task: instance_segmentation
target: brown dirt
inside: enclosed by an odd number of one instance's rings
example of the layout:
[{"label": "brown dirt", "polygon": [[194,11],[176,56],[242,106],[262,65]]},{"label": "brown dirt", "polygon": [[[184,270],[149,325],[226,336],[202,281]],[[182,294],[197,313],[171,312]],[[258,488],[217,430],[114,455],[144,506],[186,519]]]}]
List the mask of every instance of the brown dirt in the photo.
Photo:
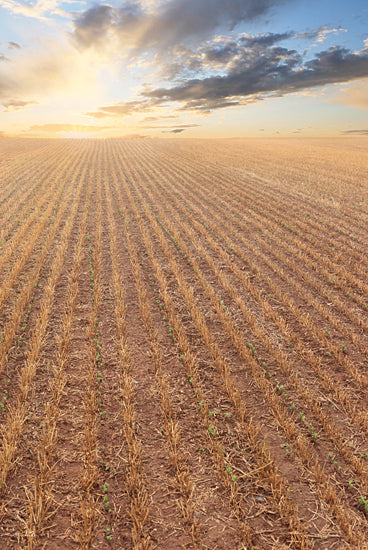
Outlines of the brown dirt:
[{"label": "brown dirt", "polygon": [[[368,327],[367,241],[368,193],[367,140],[252,141],[133,140],[81,141],[1,140],[3,184],[0,191],[1,258],[49,188],[38,183],[45,176],[57,189],[66,184],[53,216],[44,222],[43,216],[56,197],[51,193],[28,232],[37,235],[32,247],[26,237],[14,251],[0,277],[4,285],[22,253],[26,259],[0,310],[1,371],[0,376],[0,464],[12,464],[1,489],[0,548],[100,549],[271,549],[302,548],[331,549],[368,548]],[[116,230],[119,268],[122,282],[132,394],[124,395],[122,386],[110,228]],[[43,318],[46,327],[36,355],[37,368],[24,391],[24,376],[36,348],[34,337]],[[13,454],[7,460],[6,433],[17,417],[22,419],[13,441]],[[68,313],[71,322],[65,362],[61,362],[60,345]],[[175,420],[179,442],[173,451],[168,425]],[[129,438],[127,402],[134,412],[134,437]],[[65,244],[61,272],[53,279],[55,261]],[[54,290],[52,307],[45,311],[47,290],[52,282]],[[34,267],[46,246],[47,250],[36,281]],[[137,272],[143,285],[145,304],[140,303]],[[14,339],[5,351],[5,335],[14,329]],[[44,437],[50,425],[56,428],[47,446]],[[138,505],[145,494],[148,498],[143,516]],[[79,248],[81,254],[80,271],[73,275]],[[16,326],[11,325],[16,308],[22,308]],[[22,302],[27,284],[35,290]],[[77,288],[75,302],[69,307],[72,288]],[[150,321],[155,328],[154,345],[149,332]],[[66,383],[58,390],[58,371]],[[131,471],[139,475],[135,492]],[[159,370],[153,353],[161,355]],[[40,482],[37,501],[34,486]],[[99,253],[102,270],[98,278]]]}]

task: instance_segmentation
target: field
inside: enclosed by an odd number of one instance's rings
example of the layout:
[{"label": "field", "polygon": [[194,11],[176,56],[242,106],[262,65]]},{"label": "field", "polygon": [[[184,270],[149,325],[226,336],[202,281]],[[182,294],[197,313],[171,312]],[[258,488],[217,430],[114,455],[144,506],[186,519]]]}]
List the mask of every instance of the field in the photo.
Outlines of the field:
[{"label": "field", "polygon": [[368,139],[262,140],[0,140],[0,549],[180,549],[368,549]]}]

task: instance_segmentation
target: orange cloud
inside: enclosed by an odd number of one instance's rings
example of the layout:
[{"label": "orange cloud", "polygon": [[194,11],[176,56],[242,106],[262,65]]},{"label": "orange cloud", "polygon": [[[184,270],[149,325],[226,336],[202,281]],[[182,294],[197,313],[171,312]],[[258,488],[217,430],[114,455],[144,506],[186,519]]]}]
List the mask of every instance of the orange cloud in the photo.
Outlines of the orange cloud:
[{"label": "orange cloud", "polygon": [[66,132],[76,132],[80,133],[91,132],[99,132],[104,130],[114,128],[110,126],[100,126],[92,125],[74,124],[52,123],[47,123],[49,124],[35,125],[31,126],[30,129],[31,131],[51,133]]}]

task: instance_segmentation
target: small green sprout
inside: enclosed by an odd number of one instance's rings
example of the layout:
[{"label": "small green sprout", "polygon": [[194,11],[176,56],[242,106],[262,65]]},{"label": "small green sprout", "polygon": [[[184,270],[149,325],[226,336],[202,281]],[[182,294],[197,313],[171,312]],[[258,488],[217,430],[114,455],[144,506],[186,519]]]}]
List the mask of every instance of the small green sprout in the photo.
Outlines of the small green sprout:
[{"label": "small green sprout", "polygon": [[360,497],[358,502],[360,506],[364,506],[364,511],[368,513],[368,498],[366,499],[365,499],[362,497]]}]

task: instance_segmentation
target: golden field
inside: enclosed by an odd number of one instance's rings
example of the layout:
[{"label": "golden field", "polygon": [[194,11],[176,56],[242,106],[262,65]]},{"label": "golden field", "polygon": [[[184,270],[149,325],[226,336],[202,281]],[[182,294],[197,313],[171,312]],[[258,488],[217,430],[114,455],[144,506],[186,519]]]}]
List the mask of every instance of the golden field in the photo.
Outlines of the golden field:
[{"label": "golden field", "polygon": [[224,549],[368,549],[368,139],[112,140],[0,140],[0,485],[1,511],[0,548],[9,549]]}]

